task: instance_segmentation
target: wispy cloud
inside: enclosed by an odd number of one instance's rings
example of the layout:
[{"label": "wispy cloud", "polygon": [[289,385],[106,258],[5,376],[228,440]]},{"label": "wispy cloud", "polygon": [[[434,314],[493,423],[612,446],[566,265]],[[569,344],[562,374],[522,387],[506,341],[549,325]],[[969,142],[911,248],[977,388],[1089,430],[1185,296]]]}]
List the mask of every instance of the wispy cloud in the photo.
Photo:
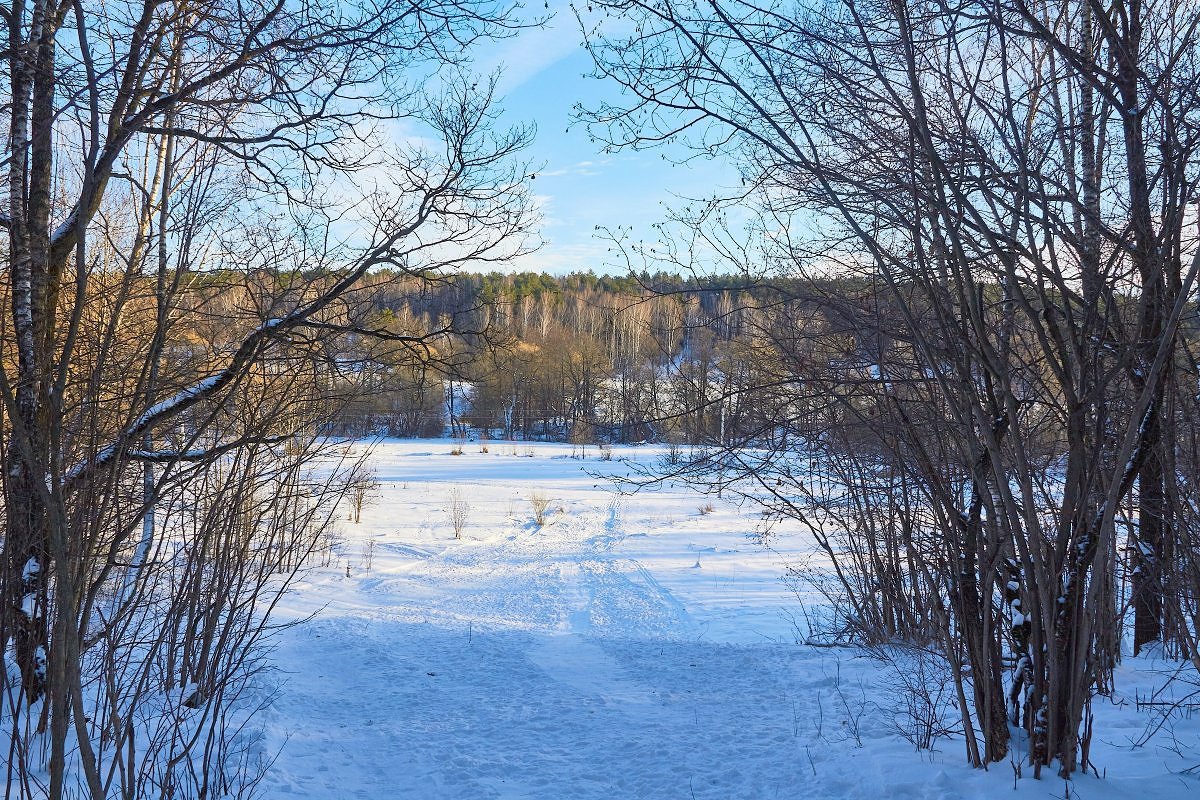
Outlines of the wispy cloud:
[{"label": "wispy cloud", "polygon": [[557,167],[553,169],[543,170],[537,173],[538,177],[589,176],[595,176],[603,174],[600,167],[608,165],[610,158],[599,162],[588,160],[580,161],[568,167]]},{"label": "wispy cloud", "polygon": [[480,61],[478,66],[485,73],[499,69],[503,72],[498,88],[501,95],[510,93],[542,72],[581,50],[579,33],[575,26],[574,18],[564,3],[554,3],[558,7],[550,20],[540,27],[524,30],[517,36],[502,43],[496,51]]},{"label": "wispy cloud", "polygon": [[607,252],[607,245],[598,241],[593,242],[549,243],[545,248],[509,262],[506,266],[507,271],[545,271],[553,273],[561,273],[586,270],[603,271],[608,267],[611,254]]}]

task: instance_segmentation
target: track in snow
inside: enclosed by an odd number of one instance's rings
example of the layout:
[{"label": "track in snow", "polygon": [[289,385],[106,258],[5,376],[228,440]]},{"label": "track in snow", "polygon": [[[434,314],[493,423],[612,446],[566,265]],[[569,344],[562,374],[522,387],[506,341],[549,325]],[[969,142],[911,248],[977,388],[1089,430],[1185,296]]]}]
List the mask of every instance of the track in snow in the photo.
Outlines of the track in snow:
[{"label": "track in snow", "polygon": [[[264,757],[278,756],[261,784],[262,796],[425,800],[678,798],[685,800],[804,798],[947,800],[1062,797],[1061,782],[1022,780],[1015,793],[1009,765],[984,773],[963,767],[960,742],[944,742],[942,753],[918,754],[891,729],[896,697],[882,683],[879,665],[849,652],[797,647],[786,614],[796,603],[781,582],[782,556],[747,542],[755,520],[731,507],[700,516],[697,496],[684,489],[612,499],[604,484],[551,446],[537,447],[537,459],[448,455],[449,444],[388,442],[375,454],[384,492],[359,526],[351,526],[338,563],[303,582],[282,613],[299,618],[320,609],[314,621],[281,631],[273,658],[282,678],[261,745]],[[1104,781],[1079,779],[1070,795],[1095,800],[1124,797],[1135,790],[1154,797],[1191,797],[1197,782],[1168,773],[1158,755]],[[441,504],[456,480],[469,489],[472,517],[462,542],[453,540]],[[531,486],[546,486],[556,499],[549,525],[534,527],[523,499]],[[375,567],[366,573],[358,565],[363,541],[375,539]],[[591,468],[619,472],[620,462],[591,462]]]}]

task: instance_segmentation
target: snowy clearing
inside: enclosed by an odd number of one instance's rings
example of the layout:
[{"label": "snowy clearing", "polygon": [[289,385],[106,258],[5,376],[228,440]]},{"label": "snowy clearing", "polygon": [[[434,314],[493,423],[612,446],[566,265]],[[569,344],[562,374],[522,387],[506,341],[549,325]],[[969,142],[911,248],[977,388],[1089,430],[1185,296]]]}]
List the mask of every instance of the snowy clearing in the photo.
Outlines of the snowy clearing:
[{"label": "snowy clearing", "polygon": [[[781,578],[787,566],[808,552],[804,537],[776,528],[767,548],[757,541],[758,514],[679,486],[620,498],[601,476],[627,474],[625,459],[652,460],[661,454],[653,448],[613,448],[617,460],[601,461],[595,448],[580,462],[566,445],[488,443],[488,454],[471,442],[453,456],[454,441],[388,441],[378,444],[370,459],[379,485],[359,524],[344,522],[334,562],[309,574],[279,612],[279,621],[316,618],[280,632],[272,658],[277,685],[262,744],[264,757],[275,759],[260,788],[263,797],[396,798],[914,798],[1064,797],[1068,790],[1058,778],[1018,779],[1008,762],[985,772],[965,767],[960,739],[941,739],[934,753],[918,752],[895,731],[899,701],[893,672],[853,649],[810,647],[797,642],[798,599]],[[1134,694],[1151,690],[1171,665],[1140,659],[1120,668],[1117,700],[1097,700],[1097,741],[1092,758],[1107,776],[1080,776],[1069,787],[1070,798],[1193,797],[1200,785],[1193,768],[1200,759],[1200,714],[1168,721],[1171,733],[1142,748],[1132,746],[1155,718],[1135,707]],[[454,486],[469,506],[461,539],[455,539],[449,510]],[[539,489],[549,498],[544,527],[536,526],[529,496]]]}]

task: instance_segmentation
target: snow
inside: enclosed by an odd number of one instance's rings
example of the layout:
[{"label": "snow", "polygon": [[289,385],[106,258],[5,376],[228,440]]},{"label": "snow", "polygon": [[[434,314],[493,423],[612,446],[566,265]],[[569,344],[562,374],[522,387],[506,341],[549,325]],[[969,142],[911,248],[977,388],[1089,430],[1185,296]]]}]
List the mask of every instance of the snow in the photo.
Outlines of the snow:
[{"label": "snow", "polygon": [[163,400],[153,405],[143,412],[129,429],[136,430],[142,427],[155,418],[164,414],[185,402],[211,389],[223,377],[225,373],[218,373],[207,377]]},{"label": "snow", "polygon": [[[487,443],[489,454],[473,442],[457,457],[450,441],[384,441],[370,458],[380,489],[357,525],[344,522],[336,560],[308,574],[281,608],[276,621],[300,621],[277,632],[272,659],[278,670],[260,744],[269,768],[260,787],[262,798],[496,798],[889,798],[921,800],[1063,797],[1065,784],[1055,777],[1035,782],[1027,765],[1019,781],[1007,762],[986,771],[966,767],[961,739],[941,739],[933,753],[917,751],[895,731],[899,703],[894,672],[855,649],[805,646],[800,598],[780,576],[811,551],[809,541],[782,522],[762,545],[761,514],[679,484],[620,498],[605,478],[629,473],[661,456],[654,448],[614,448],[618,461],[572,460],[570,445]],[[1078,776],[1069,793],[1078,798],[1193,797],[1199,781],[1182,771],[1195,763],[1200,720],[1179,719],[1171,724],[1183,756],[1164,746],[1133,747],[1152,720],[1132,699],[1160,684],[1160,663],[1137,659],[1120,668],[1122,696],[1098,700],[1093,759],[1107,777]],[[472,505],[462,540],[455,540],[447,508],[455,486]],[[537,488],[551,498],[545,527],[535,525],[527,496]],[[375,541],[370,570],[362,564],[368,541]]]}]

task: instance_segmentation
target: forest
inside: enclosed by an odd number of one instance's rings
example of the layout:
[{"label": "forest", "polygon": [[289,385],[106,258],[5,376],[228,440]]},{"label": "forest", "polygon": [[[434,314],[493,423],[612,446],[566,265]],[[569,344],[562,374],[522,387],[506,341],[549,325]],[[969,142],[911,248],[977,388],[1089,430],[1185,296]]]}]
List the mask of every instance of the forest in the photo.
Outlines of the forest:
[{"label": "forest", "polygon": [[[773,426],[757,404],[766,394],[762,371],[774,340],[763,304],[775,303],[784,295],[778,287],[729,277],[689,280],[671,273],[617,278],[584,273],[555,276],[530,273],[478,275],[462,273],[443,285],[408,294],[403,287],[382,282],[369,301],[380,326],[396,330],[431,330],[444,318],[471,334],[447,339],[438,355],[448,366],[437,372],[421,369],[428,361],[388,363],[388,354],[351,348],[341,357],[363,369],[353,380],[363,385],[366,394],[344,408],[342,425],[358,435],[438,436],[447,424],[457,433],[480,432],[486,437],[574,442],[584,444],[656,441],[692,444],[718,442],[722,435],[770,435]],[[457,407],[446,403],[466,391]]]}]

